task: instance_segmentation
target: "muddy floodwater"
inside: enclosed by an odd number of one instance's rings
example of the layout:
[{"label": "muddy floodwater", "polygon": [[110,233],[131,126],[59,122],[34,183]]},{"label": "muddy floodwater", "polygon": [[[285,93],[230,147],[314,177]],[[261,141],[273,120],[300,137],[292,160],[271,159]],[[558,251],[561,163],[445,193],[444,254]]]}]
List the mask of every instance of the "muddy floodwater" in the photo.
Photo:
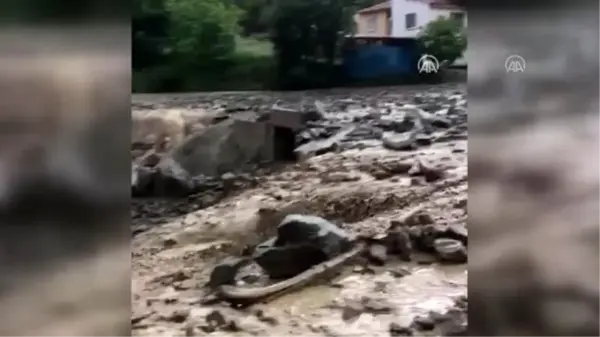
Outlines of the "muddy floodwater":
[{"label": "muddy floodwater", "polygon": [[[397,268],[401,271],[381,271],[375,274],[366,275],[356,272],[347,272],[335,280],[332,285],[319,285],[279,298],[269,304],[270,310],[286,312],[299,321],[306,321],[317,333],[320,329],[324,333],[338,335],[364,335],[389,336],[389,327],[391,323],[408,326],[416,317],[425,316],[432,312],[445,312],[454,305],[453,298],[466,295],[467,289],[467,272],[464,266],[420,266],[412,264],[400,264],[396,266],[389,266],[385,269]],[[360,300],[365,297],[394,308],[390,313],[363,313],[349,322],[344,320],[342,311],[331,309],[343,308],[346,302]],[[395,274],[404,272],[408,273],[400,281]],[[282,328],[281,333],[289,333]]]},{"label": "muddy floodwater", "polygon": [[[466,100],[463,86],[436,86],[423,88],[360,89],[305,93],[302,100],[320,99],[329,110],[328,123],[321,131],[307,130],[313,135],[358,123],[358,127],[342,147],[270,170],[253,173],[252,182],[225,196],[217,197],[209,193],[178,200],[135,200],[132,208],[133,226],[133,334],[146,336],[297,335],[337,336],[463,335],[466,331],[467,275],[466,260],[461,260],[460,251],[438,247],[439,237],[464,250],[467,244],[467,153]],[[350,263],[336,275],[272,300],[241,309],[224,304],[202,304],[206,284],[214,267],[227,256],[239,254],[239,248],[254,238],[258,231],[258,208],[280,209],[295,202],[302,202],[303,213],[319,216],[334,222],[351,235],[376,236],[386,232],[394,221],[402,218],[409,208],[421,207],[423,211],[407,230],[415,243],[410,263],[390,254],[382,256],[379,263]],[[382,145],[382,133],[402,136],[403,105],[405,110],[420,107],[430,116],[449,122],[436,124],[426,135],[418,135],[416,146],[406,149],[393,149]],[[163,98],[161,102],[192,112],[201,106],[204,112],[216,101],[252,106],[253,94],[188,95],[182,100]],[[422,162],[443,174],[433,177],[402,169],[400,164]],[[157,102],[141,96],[134,105],[149,109]],[[275,99],[292,100],[291,94],[280,94]],[[271,94],[263,93],[262,101]]]}]

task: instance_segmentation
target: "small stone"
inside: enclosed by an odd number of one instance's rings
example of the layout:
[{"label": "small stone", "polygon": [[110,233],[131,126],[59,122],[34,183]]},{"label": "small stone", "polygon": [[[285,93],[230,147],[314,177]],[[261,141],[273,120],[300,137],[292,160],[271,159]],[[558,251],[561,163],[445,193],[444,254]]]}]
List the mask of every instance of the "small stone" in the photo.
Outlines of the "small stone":
[{"label": "small stone", "polygon": [[411,273],[407,268],[401,267],[402,268],[395,269],[390,271],[391,275],[397,278],[401,278],[411,274]]},{"label": "small stone", "polygon": [[373,314],[388,314],[392,312],[392,305],[388,301],[383,298],[376,298],[364,296],[361,301],[364,311]]},{"label": "small stone", "polygon": [[171,314],[166,317],[165,318],[169,321],[177,323],[182,323],[186,321],[189,316],[191,310],[187,309],[178,309],[171,312]]},{"label": "small stone", "polygon": [[464,245],[460,241],[452,239],[444,238],[439,238],[434,241],[434,248],[437,254],[441,261],[455,263],[465,263],[468,259],[467,255],[467,251]]},{"label": "small stone", "polygon": [[402,326],[397,323],[394,322],[390,323],[389,328],[388,328],[390,336],[394,337],[399,336],[413,336],[413,331],[408,327]]},{"label": "small stone", "polygon": [[262,322],[266,323],[273,326],[277,325],[279,323],[277,319],[276,318],[266,314],[264,310],[259,308],[254,313],[257,319]]},{"label": "small stone", "polygon": [[443,322],[449,319],[449,316],[446,314],[434,311],[430,311],[428,314],[428,317],[434,321],[436,323]]},{"label": "small stone", "polygon": [[368,255],[368,259],[373,263],[377,265],[382,266],[386,263],[387,259],[387,248],[385,245],[379,244],[373,244],[369,246]]},{"label": "small stone", "polygon": [[345,305],[342,310],[342,319],[346,322],[352,321],[359,318],[363,311],[364,310],[361,304],[353,301],[348,301]]},{"label": "small stone", "polygon": [[214,267],[207,285],[212,288],[217,287],[223,285],[230,285],[235,283],[235,278],[239,270],[243,267],[251,263],[252,260],[248,258],[229,257]]},{"label": "small stone", "polygon": [[175,246],[178,243],[176,239],[172,238],[165,238],[162,243],[164,248],[171,248]]},{"label": "small stone", "polygon": [[407,227],[396,227],[389,231],[387,236],[384,241],[390,254],[394,254],[399,256],[402,260],[407,261],[411,261],[412,246],[410,237],[408,231]]},{"label": "small stone", "polygon": [[435,327],[435,323],[431,318],[427,317],[421,317],[416,317],[413,322],[414,325],[418,330],[427,331],[433,330]]},{"label": "small stone", "polygon": [[217,328],[225,326],[228,323],[226,317],[218,310],[213,310],[213,311],[209,313],[206,317],[206,322],[210,327]]},{"label": "small stone", "polygon": [[468,242],[468,231],[465,224],[451,224],[453,225],[449,225],[446,234],[448,237],[459,241],[464,245],[466,246]]},{"label": "small stone", "polygon": [[424,146],[431,145],[432,143],[432,137],[428,135],[424,134],[420,134],[415,137],[415,142],[417,145]]}]

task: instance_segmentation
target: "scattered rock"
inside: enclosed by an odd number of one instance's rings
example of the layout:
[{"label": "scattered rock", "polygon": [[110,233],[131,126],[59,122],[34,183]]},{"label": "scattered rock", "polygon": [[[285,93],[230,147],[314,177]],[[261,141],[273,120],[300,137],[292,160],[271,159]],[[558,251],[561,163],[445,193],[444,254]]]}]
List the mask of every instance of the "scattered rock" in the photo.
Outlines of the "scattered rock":
[{"label": "scattered rock", "polygon": [[413,336],[413,332],[410,328],[410,327],[403,326],[397,323],[394,322],[390,323],[389,328],[388,328],[390,336],[394,337],[403,336]]},{"label": "scattered rock", "polygon": [[390,270],[391,275],[397,278],[401,278],[411,274],[410,270],[406,269],[408,268],[401,267],[397,269]]},{"label": "scattered rock", "polygon": [[230,323],[224,315],[220,310],[212,310],[205,318],[206,322],[206,326],[203,326],[203,330],[207,332],[213,332],[219,329],[227,328]]},{"label": "scattered rock", "polygon": [[387,248],[385,245],[381,244],[372,244],[369,246],[368,255],[368,259],[373,263],[379,266],[383,266],[386,263],[387,259]]},{"label": "scattered rock", "polygon": [[468,244],[468,232],[467,228],[465,224],[451,224],[453,225],[449,225],[446,231],[446,236],[452,239],[454,239],[459,241],[465,246],[469,245]]},{"label": "scattered rock", "polygon": [[355,174],[344,172],[330,172],[332,173],[327,173],[321,176],[321,183],[327,184],[328,183],[350,182],[360,180],[360,176],[359,176]]},{"label": "scattered rock", "polygon": [[384,134],[381,140],[384,148],[391,150],[398,151],[410,151],[415,149],[415,134],[409,133],[405,135],[388,134]]},{"label": "scattered rock", "polygon": [[311,157],[318,156],[330,152],[334,151],[339,148],[340,144],[346,136],[352,132],[356,127],[351,127],[342,130],[338,132],[334,135],[326,139],[312,141],[300,146],[294,150],[295,155],[298,160],[305,160]]},{"label": "scattered rock", "polygon": [[434,182],[444,178],[444,170],[440,168],[435,168],[431,166],[427,165],[421,160],[417,160],[413,168],[409,172],[410,175],[422,175],[425,179],[426,182]]},{"label": "scattered rock", "polygon": [[444,238],[439,238],[434,241],[434,247],[437,254],[441,261],[455,263],[463,263],[467,262],[467,251],[464,245],[460,241],[452,239]]},{"label": "scattered rock", "polygon": [[365,296],[361,299],[361,303],[363,307],[365,312],[372,314],[388,314],[393,311],[393,307],[391,303],[387,299],[379,297],[378,298]]},{"label": "scattered rock", "polygon": [[410,236],[406,227],[395,226],[389,230],[387,235],[384,240],[387,250],[390,254],[398,255],[402,260],[407,261],[411,261],[412,246]]},{"label": "scattered rock", "polygon": [[169,314],[169,315],[165,317],[166,320],[177,323],[181,323],[185,322],[188,318],[190,313],[190,309],[177,309],[173,311]]},{"label": "scattered rock", "polygon": [[257,319],[262,322],[266,323],[273,326],[278,325],[278,320],[274,317],[270,315],[267,315],[263,309],[258,308],[254,313]]},{"label": "scattered rock", "polygon": [[364,310],[363,306],[359,303],[355,301],[347,301],[342,309],[342,319],[347,322],[350,322],[355,320],[359,318],[362,314]]},{"label": "scattered rock", "polygon": [[231,285],[235,283],[235,279],[238,271],[242,268],[252,262],[251,258],[241,257],[243,258],[233,257],[229,257],[224,260],[214,267],[210,277],[210,279],[206,286],[211,288],[215,288],[224,285]]},{"label": "scattered rock", "polygon": [[430,331],[434,329],[435,327],[435,322],[429,317],[419,316],[421,317],[417,317],[413,320],[413,324],[417,330],[426,331]]}]

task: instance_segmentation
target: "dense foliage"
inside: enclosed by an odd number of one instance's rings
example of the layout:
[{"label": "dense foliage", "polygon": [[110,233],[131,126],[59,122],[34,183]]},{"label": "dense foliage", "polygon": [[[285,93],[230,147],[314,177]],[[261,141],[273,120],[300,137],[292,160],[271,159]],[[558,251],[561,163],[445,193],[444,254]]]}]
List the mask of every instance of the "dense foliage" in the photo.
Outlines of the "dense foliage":
[{"label": "dense foliage", "polygon": [[440,63],[449,65],[464,55],[467,45],[467,38],[462,23],[450,18],[441,17],[429,23],[421,33],[419,37],[419,42],[424,53],[435,56]]}]

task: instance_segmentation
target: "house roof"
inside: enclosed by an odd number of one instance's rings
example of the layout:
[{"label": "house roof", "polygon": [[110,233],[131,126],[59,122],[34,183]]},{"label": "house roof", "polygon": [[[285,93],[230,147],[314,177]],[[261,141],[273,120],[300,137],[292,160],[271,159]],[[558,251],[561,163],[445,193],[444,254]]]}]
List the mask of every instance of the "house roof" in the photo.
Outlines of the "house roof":
[{"label": "house roof", "polygon": [[[415,0],[421,2],[428,4],[431,8],[436,9],[459,10],[464,10],[464,7],[455,4],[451,1],[447,0]],[[381,11],[386,10],[391,8],[391,0],[388,0],[372,6],[363,9],[356,12],[359,14],[363,14]]]},{"label": "house roof", "polygon": [[359,14],[370,13],[379,11],[386,10],[391,8],[391,1],[389,0],[387,1],[386,1],[358,11],[357,13]]},{"label": "house roof", "polygon": [[429,4],[430,8],[437,9],[460,10],[464,10],[464,8],[453,3],[453,1],[445,0],[416,0],[422,2]]}]

